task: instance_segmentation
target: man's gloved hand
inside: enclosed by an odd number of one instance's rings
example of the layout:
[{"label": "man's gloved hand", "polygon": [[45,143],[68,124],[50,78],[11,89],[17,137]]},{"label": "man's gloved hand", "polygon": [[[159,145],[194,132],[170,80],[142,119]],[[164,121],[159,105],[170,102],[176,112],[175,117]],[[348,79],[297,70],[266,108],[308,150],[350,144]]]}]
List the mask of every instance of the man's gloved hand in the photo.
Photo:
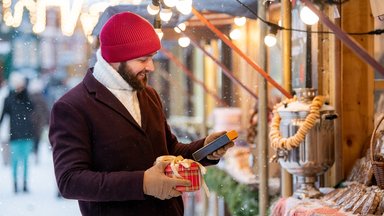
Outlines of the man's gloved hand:
[{"label": "man's gloved hand", "polygon": [[164,171],[169,162],[159,162],[153,166],[145,171],[144,173],[143,188],[144,194],[148,195],[153,196],[162,200],[171,198],[179,196],[182,194],[181,192],[176,190],[176,186],[190,186],[191,184],[189,180],[173,178],[168,177],[164,173]]},{"label": "man's gloved hand", "polygon": [[[225,153],[228,149],[234,146],[234,142],[232,141],[230,142],[224,146],[217,150],[211,154],[207,156],[207,159],[212,160],[219,160]],[[219,132],[215,132],[211,134],[209,134],[206,138],[204,142],[204,146],[208,144],[214,140],[218,138],[226,133],[226,131],[223,131]]]}]

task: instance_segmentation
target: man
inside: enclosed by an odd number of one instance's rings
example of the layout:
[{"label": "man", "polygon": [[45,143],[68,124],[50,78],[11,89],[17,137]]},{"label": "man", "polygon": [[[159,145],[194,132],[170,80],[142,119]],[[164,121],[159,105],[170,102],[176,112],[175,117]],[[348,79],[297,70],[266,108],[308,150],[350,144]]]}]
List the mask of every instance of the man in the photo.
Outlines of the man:
[{"label": "man", "polygon": [[[120,215],[127,216],[131,215],[140,216],[150,215],[183,216],[183,205],[180,191],[174,190],[177,185],[186,186],[191,183],[186,180],[166,177],[164,172],[167,162],[154,164],[156,158],[163,155],[180,155],[186,158],[191,158],[192,153],[224,133],[213,133],[205,139],[198,140],[188,144],[179,143],[176,138],[171,132],[166,120],[160,98],[153,88],[146,85],[148,72],[154,72],[153,56],[161,47],[159,39],[151,24],[138,15],[128,12],[124,12],[112,16],[106,23],[100,33],[100,48],[97,52],[97,61],[93,69],[90,69],[81,83],[72,89],[56,102],[52,109],[49,136],[53,149],[53,155],[55,171],[58,186],[63,197],[79,200],[81,214],[94,216],[101,215],[109,216]],[[204,165],[216,164],[218,160],[233,143],[229,143],[202,161]]]}]

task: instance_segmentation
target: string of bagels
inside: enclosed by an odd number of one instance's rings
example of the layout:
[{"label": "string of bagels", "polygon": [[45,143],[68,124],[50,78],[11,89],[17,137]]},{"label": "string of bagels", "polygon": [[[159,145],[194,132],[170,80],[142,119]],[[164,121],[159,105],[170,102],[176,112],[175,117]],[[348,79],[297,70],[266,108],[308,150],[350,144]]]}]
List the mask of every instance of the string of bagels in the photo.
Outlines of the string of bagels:
[{"label": "string of bagels", "polygon": [[324,96],[317,96],[313,99],[309,108],[309,113],[305,119],[303,123],[299,128],[295,135],[285,138],[281,136],[280,130],[280,126],[281,118],[277,110],[280,106],[297,101],[296,96],[290,99],[287,99],[275,105],[273,109],[273,117],[271,122],[271,126],[269,136],[272,148],[276,149],[274,150],[281,149],[290,150],[294,148],[299,146],[299,145],[305,138],[305,136],[308,132],[315,124],[316,120],[320,118],[320,109],[323,105],[325,98]]}]

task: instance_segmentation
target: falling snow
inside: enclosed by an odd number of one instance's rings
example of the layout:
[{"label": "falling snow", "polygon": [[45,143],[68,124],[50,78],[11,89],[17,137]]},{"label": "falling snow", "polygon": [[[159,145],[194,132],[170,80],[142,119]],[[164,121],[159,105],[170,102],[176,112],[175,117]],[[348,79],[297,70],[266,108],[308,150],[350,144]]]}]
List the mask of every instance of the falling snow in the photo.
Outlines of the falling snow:
[{"label": "falling snow", "polygon": [[30,192],[27,194],[22,193],[14,194],[10,167],[4,165],[2,155],[0,155],[0,215],[3,216],[81,216],[77,203],[77,201],[60,198],[57,197],[57,190],[53,172],[53,167],[50,150],[47,143],[42,143],[40,150],[40,161],[36,165],[34,156],[30,156],[30,173],[29,184]]}]

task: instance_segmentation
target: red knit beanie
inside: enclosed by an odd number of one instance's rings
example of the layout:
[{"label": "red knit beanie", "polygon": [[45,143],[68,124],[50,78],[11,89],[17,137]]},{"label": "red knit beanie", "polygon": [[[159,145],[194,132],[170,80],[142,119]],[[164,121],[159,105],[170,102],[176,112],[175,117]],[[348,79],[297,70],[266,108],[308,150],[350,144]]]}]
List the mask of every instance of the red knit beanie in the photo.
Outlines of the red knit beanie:
[{"label": "red knit beanie", "polygon": [[158,51],[161,47],[159,38],[151,24],[145,19],[131,12],[123,12],[114,15],[105,23],[100,33],[100,45],[102,57],[109,63],[126,61],[144,56]]}]

